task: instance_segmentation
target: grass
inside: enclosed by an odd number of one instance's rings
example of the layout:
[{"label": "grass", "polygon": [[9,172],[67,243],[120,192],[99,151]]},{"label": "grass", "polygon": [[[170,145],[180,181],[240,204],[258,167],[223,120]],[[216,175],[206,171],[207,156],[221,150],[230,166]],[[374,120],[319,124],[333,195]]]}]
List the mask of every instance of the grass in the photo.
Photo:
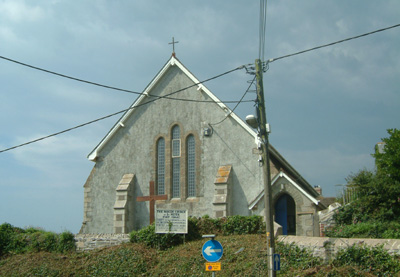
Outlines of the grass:
[{"label": "grass", "polygon": [[[157,250],[140,243],[129,243],[118,246],[80,253],[72,252],[66,253],[34,252],[4,256],[0,260],[0,276],[211,276],[210,272],[205,271],[205,261],[201,253],[202,246],[208,239],[193,241],[165,250]],[[216,273],[217,276],[267,276],[266,258],[266,241],[265,235],[251,234],[253,235],[240,235],[220,236],[216,238],[224,246],[224,252],[220,261],[222,270]],[[361,271],[355,266],[344,266],[324,265],[316,260],[306,260],[308,254],[298,250],[294,252],[286,246],[277,246],[277,251],[282,251],[281,266],[284,271],[279,272],[277,276],[356,276]]]}]

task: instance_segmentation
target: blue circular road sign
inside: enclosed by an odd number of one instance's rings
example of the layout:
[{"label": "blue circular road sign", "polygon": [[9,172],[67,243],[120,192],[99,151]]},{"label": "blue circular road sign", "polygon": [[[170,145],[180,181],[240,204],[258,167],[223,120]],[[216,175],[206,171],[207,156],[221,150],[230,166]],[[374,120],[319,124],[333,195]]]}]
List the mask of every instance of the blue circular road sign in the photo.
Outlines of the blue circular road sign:
[{"label": "blue circular road sign", "polygon": [[215,240],[210,240],[206,242],[205,242],[202,249],[202,254],[205,259],[209,262],[215,262],[219,260],[222,257],[223,253],[223,248],[220,242]]}]

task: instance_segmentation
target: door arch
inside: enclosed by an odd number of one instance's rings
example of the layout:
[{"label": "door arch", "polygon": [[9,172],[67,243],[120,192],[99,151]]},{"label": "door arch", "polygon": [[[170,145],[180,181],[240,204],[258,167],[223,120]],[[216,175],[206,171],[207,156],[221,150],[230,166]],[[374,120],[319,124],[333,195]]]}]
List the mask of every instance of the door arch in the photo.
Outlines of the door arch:
[{"label": "door arch", "polygon": [[294,199],[289,195],[287,194],[282,194],[278,199],[275,204],[275,221],[282,226],[283,235],[296,235],[296,208]]}]

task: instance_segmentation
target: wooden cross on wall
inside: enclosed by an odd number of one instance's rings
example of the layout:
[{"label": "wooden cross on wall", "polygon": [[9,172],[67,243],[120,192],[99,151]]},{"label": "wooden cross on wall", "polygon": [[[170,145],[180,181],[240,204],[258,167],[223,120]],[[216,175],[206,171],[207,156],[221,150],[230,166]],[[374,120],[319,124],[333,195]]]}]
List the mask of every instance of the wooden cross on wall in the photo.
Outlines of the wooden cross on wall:
[{"label": "wooden cross on wall", "polygon": [[135,199],[139,202],[142,202],[149,201],[150,211],[150,223],[151,225],[154,221],[155,217],[155,201],[158,200],[167,200],[169,196],[165,195],[156,195],[155,192],[155,186],[154,181],[150,181],[150,185],[149,189],[150,191],[149,196],[140,196]]}]

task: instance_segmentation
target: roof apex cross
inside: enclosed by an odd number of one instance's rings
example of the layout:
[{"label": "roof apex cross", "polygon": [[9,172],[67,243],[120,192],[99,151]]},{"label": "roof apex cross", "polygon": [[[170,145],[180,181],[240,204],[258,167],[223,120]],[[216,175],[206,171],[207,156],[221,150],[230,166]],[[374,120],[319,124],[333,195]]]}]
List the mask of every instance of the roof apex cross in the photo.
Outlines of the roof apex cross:
[{"label": "roof apex cross", "polygon": [[172,44],[173,48],[172,56],[176,57],[175,56],[175,44],[178,43],[179,43],[179,41],[175,41],[173,36],[172,38],[172,42],[171,42],[167,44]]}]

